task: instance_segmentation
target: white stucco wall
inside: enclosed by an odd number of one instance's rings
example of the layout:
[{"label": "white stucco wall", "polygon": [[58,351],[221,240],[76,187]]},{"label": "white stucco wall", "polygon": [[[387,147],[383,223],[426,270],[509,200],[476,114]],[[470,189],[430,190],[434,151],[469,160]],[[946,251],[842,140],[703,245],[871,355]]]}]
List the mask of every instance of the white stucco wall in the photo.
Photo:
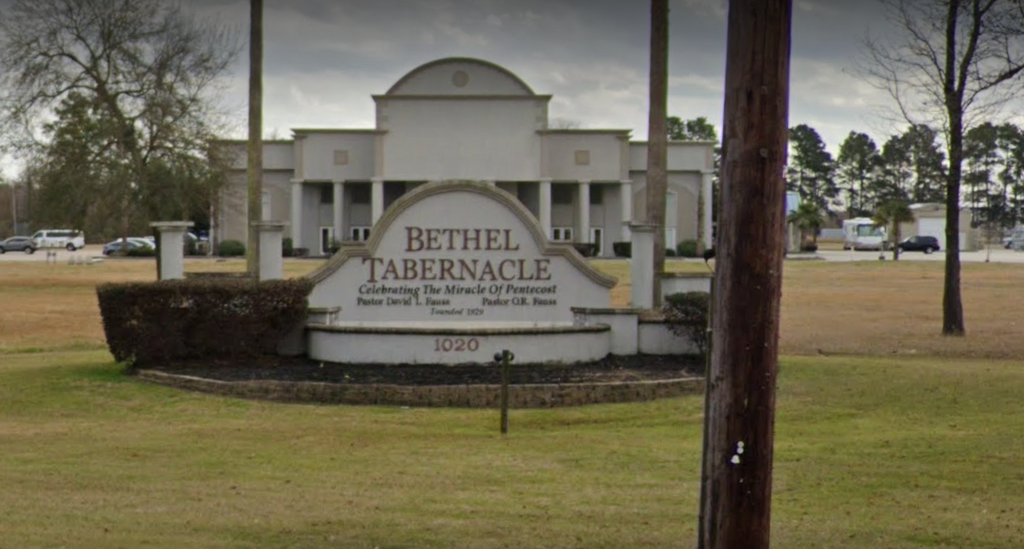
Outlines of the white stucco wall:
[{"label": "white stucco wall", "polygon": [[[374,132],[325,132],[305,133],[296,130],[296,137],[303,140],[302,155],[301,161],[304,177],[309,180],[323,180],[327,181],[344,180],[356,180],[367,181],[375,176],[375,142],[378,135]],[[335,151],[347,151],[348,163],[344,165],[335,165]]]},{"label": "white stucco wall", "polygon": [[[265,170],[293,170],[295,165],[294,160],[294,143],[290,140],[263,141],[263,164]],[[215,143],[220,149],[221,153],[228,162],[229,170],[247,170],[247,142],[242,140],[223,140]]]},{"label": "white stucco wall", "polygon": [[536,180],[540,177],[540,137],[536,132],[539,124],[537,120],[541,102],[533,99],[391,99],[379,98],[378,103],[378,126],[388,131],[383,137],[383,163],[381,175],[386,179],[399,180],[459,179]]},{"label": "white stucco wall", "polygon": [[[667,147],[667,160],[666,165],[668,171],[708,171],[713,169],[713,144],[702,142],[690,142],[675,141],[669,143]],[[637,171],[646,171],[647,161],[647,142],[630,142],[629,152],[630,162],[630,170]]]},{"label": "white stucco wall", "polygon": [[[629,138],[626,134],[560,132],[543,134],[543,159],[545,176],[557,180],[617,181],[621,179],[622,167],[622,156],[621,151],[623,140]],[[585,152],[589,162],[583,165],[577,164],[576,151]]]}]

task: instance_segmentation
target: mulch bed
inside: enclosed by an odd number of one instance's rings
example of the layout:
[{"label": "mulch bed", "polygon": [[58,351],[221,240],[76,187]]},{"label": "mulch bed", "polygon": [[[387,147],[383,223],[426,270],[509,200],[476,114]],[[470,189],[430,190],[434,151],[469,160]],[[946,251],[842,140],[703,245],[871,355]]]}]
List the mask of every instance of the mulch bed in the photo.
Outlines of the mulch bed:
[{"label": "mulch bed", "polygon": [[[169,373],[225,381],[274,381],[342,383],[347,384],[384,384],[417,386],[479,384],[497,384],[501,382],[500,368],[496,365],[355,365],[313,361],[303,358],[266,357],[258,360],[250,360],[241,364],[229,361],[210,361],[177,364],[161,367],[146,367]],[[569,365],[512,364],[511,371],[511,384],[547,384],[660,380],[703,376],[704,364],[698,357],[647,355],[619,356],[610,355],[597,362]]]}]

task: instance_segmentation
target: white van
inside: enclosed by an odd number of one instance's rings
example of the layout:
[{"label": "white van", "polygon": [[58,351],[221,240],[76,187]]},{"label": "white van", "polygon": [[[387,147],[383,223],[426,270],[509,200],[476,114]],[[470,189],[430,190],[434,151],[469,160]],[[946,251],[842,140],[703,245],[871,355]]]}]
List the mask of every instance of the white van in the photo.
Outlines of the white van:
[{"label": "white van", "polygon": [[85,247],[84,235],[81,231],[73,230],[65,230],[48,229],[38,231],[31,237],[37,248],[65,248],[69,251],[73,251]]}]

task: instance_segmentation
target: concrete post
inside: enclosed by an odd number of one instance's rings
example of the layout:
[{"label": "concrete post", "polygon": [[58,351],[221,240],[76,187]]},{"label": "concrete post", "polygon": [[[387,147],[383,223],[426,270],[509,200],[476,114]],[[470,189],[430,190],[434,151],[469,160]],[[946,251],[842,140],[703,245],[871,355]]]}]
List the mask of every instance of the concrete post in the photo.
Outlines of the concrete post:
[{"label": "concrete post", "polygon": [[631,251],[631,304],[632,308],[647,309],[653,308],[654,303],[654,241],[654,234],[657,227],[653,225],[641,224],[634,224],[630,226],[632,238]]},{"label": "concrete post", "polygon": [[288,223],[280,221],[253,222],[259,234],[259,244],[260,248],[258,277],[260,281],[267,280],[278,280],[283,278],[283,269],[282,248],[283,232]]},{"label": "concrete post", "polygon": [[158,275],[158,280],[178,280],[184,278],[184,236],[186,231],[195,225],[190,221],[174,221],[170,222],[154,222],[149,225],[158,231],[157,251],[160,255],[160,271]]},{"label": "concrete post", "polygon": [[551,215],[551,179],[541,179],[539,182],[539,203],[538,207],[539,213],[539,220],[546,239],[550,240],[552,238]]}]

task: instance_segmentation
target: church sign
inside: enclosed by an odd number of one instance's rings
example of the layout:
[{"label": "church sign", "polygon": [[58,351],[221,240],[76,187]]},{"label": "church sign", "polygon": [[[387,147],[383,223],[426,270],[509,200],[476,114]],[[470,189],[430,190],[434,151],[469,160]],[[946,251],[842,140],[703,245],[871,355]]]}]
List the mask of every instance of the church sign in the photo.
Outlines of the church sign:
[{"label": "church sign", "polygon": [[308,276],[317,284],[310,298],[310,307],[339,307],[338,322],[429,322],[433,321],[502,322],[571,322],[573,307],[608,307],[614,279],[596,271],[568,245],[548,242],[534,216],[513,196],[486,183],[427,183],[397,200],[380,219],[367,243],[346,243],[325,266]]}]

